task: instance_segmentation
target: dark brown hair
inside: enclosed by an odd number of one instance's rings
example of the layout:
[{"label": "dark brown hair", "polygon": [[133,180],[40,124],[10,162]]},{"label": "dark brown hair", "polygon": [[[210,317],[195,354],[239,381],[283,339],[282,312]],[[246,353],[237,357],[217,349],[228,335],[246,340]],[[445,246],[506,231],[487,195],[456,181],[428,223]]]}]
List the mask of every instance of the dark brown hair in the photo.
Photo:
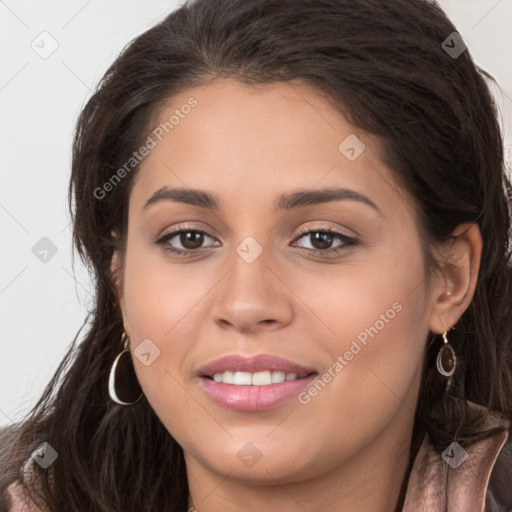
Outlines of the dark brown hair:
[{"label": "dark brown hair", "polygon": [[[480,420],[468,414],[466,399],[510,418],[512,410],[512,285],[510,235],[511,183],[506,179],[501,135],[494,103],[487,84],[488,75],[476,66],[467,50],[455,59],[441,45],[456,29],[435,3],[423,0],[200,0],[184,5],[128,45],[106,73],[79,117],[74,141],[70,197],[76,249],[94,277],[96,293],[94,307],[42,397],[23,423],[12,427],[10,443],[4,443],[0,469],[0,492],[17,477],[21,481],[20,467],[38,445],[46,440],[59,452],[59,459],[47,470],[39,470],[42,500],[50,511],[105,512],[153,510],[186,511],[188,490],[182,449],[163,426],[145,398],[134,406],[123,407],[111,402],[106,391],[110,366],[121,349],[123,325],[110,272],[111,252],[125,243],[128,198],[137,166],[100,200],[94,195],[145,141],[162,101],[192,86],[208,83],[218,77],[234,78],[249,85],[277,82],[308,83],[327,95],[352,124],[380,138],[385,151],[383,158],[419,206],[418,216],[426,248],[448,239],[460,223],[478,223],[484,243],[479,277],[473,301],[449,336],[459,360],[452,394],[445,394],[445,382],[435,370],[436,340],[428,346],[413,435],[411,461],[424,432],[428,432],[439,450],[451,439],[469,443],[479,432]],[[35,486],[26,487],[37,498]],[[112,230],[122,235],[114,240]],[[84,327],[86,334],[76,343]]]}]

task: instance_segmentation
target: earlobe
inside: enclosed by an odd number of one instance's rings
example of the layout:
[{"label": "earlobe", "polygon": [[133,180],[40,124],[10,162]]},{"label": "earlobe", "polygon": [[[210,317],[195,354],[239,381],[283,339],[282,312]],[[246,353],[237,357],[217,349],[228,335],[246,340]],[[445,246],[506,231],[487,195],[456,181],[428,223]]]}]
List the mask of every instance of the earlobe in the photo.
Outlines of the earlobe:
[{"label": "earlobe", "polygon": [[432,302],[433,308],[429,324],[431,332],[440,334],[450,329],[459,319],[472,301],[477,284],[482,248],[482,239],[478,224],[466,223],[458,226],[452,234],[452,238],[440,248],[438,261],[440,269],[433,289]]}]

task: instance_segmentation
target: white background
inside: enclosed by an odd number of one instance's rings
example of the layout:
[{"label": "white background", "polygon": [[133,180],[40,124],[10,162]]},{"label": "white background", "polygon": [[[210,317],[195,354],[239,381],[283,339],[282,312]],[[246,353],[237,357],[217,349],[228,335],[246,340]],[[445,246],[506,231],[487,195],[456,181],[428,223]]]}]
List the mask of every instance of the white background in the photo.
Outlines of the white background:
[{"label": "white background", "polygon": [[[0,259],[0,426],[19,420],[36,402],[82,323],[91,304],[91,289],[88,275],[77,259],[74,273],[71,260],[71,234],[67,209],[67,189],[69,176],[72,133],[77,115],[95,85],[123,46],[134,37],[161,19],[179,4],[175,1],[151,0],[68,0],[39,2],[35,0],[0,0],[0,170],[1,174],[0,207],[1,248]],[[510,36],[512,25],[512,0],[441,0],[440,4],[458,28],[476,62],[495,77],[504,91],[497,98],[502,110],[506,136],[507,158],[510,163],[512,124],[512,47]],[[32,247],[43,237],[49,237],[59,251],[45,264],[32,254]],[[46,37],[45,47],[50,49],[53,37],[59,47],[48,59],[41,58],[30,45],[40,44],[41,37]],[[39,36],[46,30],[51,36]]]}]

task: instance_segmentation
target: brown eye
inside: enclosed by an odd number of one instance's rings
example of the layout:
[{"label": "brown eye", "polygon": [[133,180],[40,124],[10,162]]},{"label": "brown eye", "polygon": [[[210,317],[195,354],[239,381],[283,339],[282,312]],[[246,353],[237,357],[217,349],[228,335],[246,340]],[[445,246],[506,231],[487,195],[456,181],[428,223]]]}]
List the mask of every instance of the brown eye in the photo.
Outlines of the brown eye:
[{"label": "brown eye", "polygon": [[311,242],[315,249],[324,250],[329,248],[333,242],[335,238],[333,234],[325,232],[314,232],[309,235]]},{"label": "brown eye", "polygon": [[191,254],[202,249],[206,238],[214,239],[203,231],[195,229],[183,228],[167,234],[166,234],[159,238],[155,243],[160,246],[162,246],[165,251],[175,254]]},{"label": "brown eye", "polygon": [[[341,233],[328,229],[319,229],[306,231],[295,241],[297,241],[302,239],[309,240],[311,247],[300,246],[310,252],[318,254],[325,254],[338,253],[350,247],[357,245],[357,241],[353,238],[347,236]],[[335,240],[339,240],[339,242],[336,246],[332,247],[332,245]]]},{"label": "brown eye", "polygon": [[203,242],[204,238],[204,233],[196,231],[181,231],[178,236],[179,236],[179,242],[187,249],[195,249],[200,248]]}]

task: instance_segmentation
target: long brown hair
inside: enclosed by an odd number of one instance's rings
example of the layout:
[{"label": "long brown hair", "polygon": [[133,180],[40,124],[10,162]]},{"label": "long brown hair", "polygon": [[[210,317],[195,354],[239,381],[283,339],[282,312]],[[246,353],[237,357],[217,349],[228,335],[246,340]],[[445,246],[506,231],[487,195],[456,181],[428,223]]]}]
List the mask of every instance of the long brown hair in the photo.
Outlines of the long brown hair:
[{"label": "long brown hair", "polygon": [[[125,245],[128,198],[138,165],[100,199],[98,191],[146,140],[161,103],[166,99],[194,85],[205,84],[218,77],[231,77],[248,84],[297,81],[310,84],[330,97],[350,123],[381,138],[385,152],[384,159],[419,205],[418,215],[426,252],[432,244],[449,239],[455,227],[464,222],[478,223],[484,241],[481,268],[473,301],[449,336],[458,358],[454,389],[449,395],[433,361],[439,346],[435,339],[427,351],[413,435],[411,461],[422,435],[427,431],[439,450],[454,438],[467,443],[479,433],[480,421],[468,414],[466,399],[510,418],[512,410],[512,357],[511,186],[506,177],[501,136],[496,109],[486,81],[491,77],[476,66],[467,50],[455,58],[442,44],[456,29],[437,5],[426,0],[200,0],[184,5],[128,45],[105,74],[78,119],[74,141],[69,203],[74,223],[73,240],[78,253],[89,268],[95,284],[95,305],[38,403],[23,422],[12,427],[0,461],[0,493],[15,479],[23,480],[20,469],[33,450],[46,440],[60,455],[48,470],[36,469],[41,493],[27,482],[27,492],[51,511],[107,512],[153,510],[184,511],[187,505],[188,488],[182,449],[163,426],[145,398],[134,406],[124,407],[111,402],[106,391],[110,366],[122,347],[123,324],[110,271],[112,251]],[[122,234],[117,240],[112,231]]]}]

